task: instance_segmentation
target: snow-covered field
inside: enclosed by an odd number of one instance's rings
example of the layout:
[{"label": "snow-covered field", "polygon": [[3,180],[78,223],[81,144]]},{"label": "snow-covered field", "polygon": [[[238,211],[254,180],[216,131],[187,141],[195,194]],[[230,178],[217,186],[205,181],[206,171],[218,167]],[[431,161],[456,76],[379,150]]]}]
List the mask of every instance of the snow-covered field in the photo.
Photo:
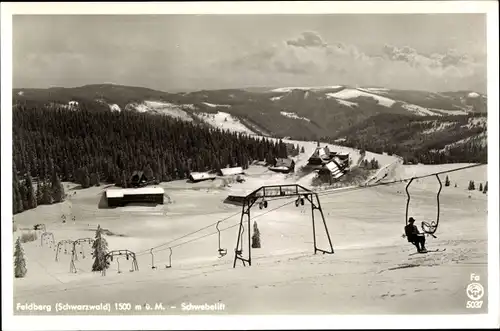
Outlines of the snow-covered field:
[{"label": "snow-covered field", "polygon": [[[110,249],[128,249],[138,253],[139,271],[130,272],[131,261],[115,258],[105,277],[91,272],[90,248],[84,245],[76,262],[77,273],[69,273],[70,255],[62,252],[57,263],[54,250],[38,241],[24,244],[28,270],[27,278],[14,280],[14,303],[55,304],[59,302],[74,304],[123,303],[143,306],[142,311],[121,311],[114,314],[365,314],[460,314],[486,312],[487,296],[482,309],[465,309],[467,298],[465,290],[472,272],[480,275],[483,286],[487,285],[487,194],[465,190],[468,180],[475,180],[476,184],[486,181],[486,166],[449,174],[452,186],[444,188],[441,197],[441,220],[436,239],[428,237],[427,248],[446,248],[445,252],[411,255],[415,250],[401,235],[403,231],[406,199],[404,183],[345,192],[322,192],[320,200],[335,250],[333,255],[313,254],[310,207],[289,205],[272,210],[294,199],[270,201],[268,209],[253,208],[251,214],[260,229],[262,248],[252,250],[252,267],[232,266],[237,235],[237,226],[221,232],[221,245],[229,253],[219,259],[215,222],[222,220],[220,230],[239,223],[241,207],[222,203],[231,192],[251,190],[263,185],[299,182],[307,186],[307,181],[282,174],[271,173],[261,166],[253,166],[246,171],[246,182],[225,187],[222,179],[195,184],[179,181],[161,184],[170,203],[154,207],[98,208],[104,186],[80,190],[66,183],[66,191],[71,197],[64,203],[36,208],[13,216],[18,228],[14,239],[36,223],[44,223],[57,240],[92,237],[98,224],[115,234],[106,236]],[[410,212],[418,221],[434,219],[436,212],[436,179],[432,177],[414,182]],[[367,157],[377,156],[382,166],[393,165],[390,174],[394,179],[431,173],[464,165],[404,166],[397,163],[397,157],[367,153]],[[224,311],[182,311],[182,303],[205,304],[223,303]],[[304,163],[315,147],[314,143],[295,142],[304,147],[307,153],[297,156],[297,167]],[[153,270],[150,249],[207,226],[204,230],[154,250],[154,265],[159,268]],[[146,311],[144,304],[162,303],[166,310],[160,312]],[[326,248],[324,228],[316,228],[319,248]],[[76,222],[61,223],[62,213],[76,216]],[[172,249],[171,268],[164,268],[169,260],[169,245]],[[248,231],[245,227],[245,255]]]}]

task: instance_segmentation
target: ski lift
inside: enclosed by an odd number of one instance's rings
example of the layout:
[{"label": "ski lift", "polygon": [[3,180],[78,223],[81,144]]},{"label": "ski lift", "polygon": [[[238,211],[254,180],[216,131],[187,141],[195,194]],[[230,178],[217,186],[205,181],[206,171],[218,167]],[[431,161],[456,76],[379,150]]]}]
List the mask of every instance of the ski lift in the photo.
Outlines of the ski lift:
[{"label": "ski lift", "polygon": [[303,197],[299,197],[295,202],[295,206],[298,207],[300,206],[298,205],[302,205],[303,206],[305,202],[304,203],[304,199]]},{"label": "ski lift", "polygon": [[219,228],[219,225],[221,221],[220,221],[216,223],[216,228],[218,232],[218,247],[219,259],[227,254],[227,249],[223,248],[221,248],[221,232]]},{"label": "ski lift", "polygon": [[[442,183],[440,179],[438,174],[435,174],[439,184],[439,189],[436,196],[437,206],[437,210],[436,221],[427,222],[422,220],[421,227],[424,234],[430,235],[435,238],[438,238],[434,234],[437,230],[439,224],[440,216],[440,201],[439,199],[442,188]],[[406,210],[405,219],[406,225],[408,225],[409,221],[408,215],[410,199],[410,195],[408,189],[414,179],[415,178],[411,178],[405,188],[407,196]]]},{"label": "ski lift", "polygon": [[165,265],[165,268],[171,268],[172,266],[172,262],[171,264],[172,258],[172,249],[173,248],[169,247],[170,253],[169,257],[169,261],[168,265]]},{"label": "ski lift", "polygon": [[153,248],[151,248],[150,251],[151,256],[152,260],[151,266],[152,264],[152,269],[156,269],[156,267],[154,265],[154,259]]}]

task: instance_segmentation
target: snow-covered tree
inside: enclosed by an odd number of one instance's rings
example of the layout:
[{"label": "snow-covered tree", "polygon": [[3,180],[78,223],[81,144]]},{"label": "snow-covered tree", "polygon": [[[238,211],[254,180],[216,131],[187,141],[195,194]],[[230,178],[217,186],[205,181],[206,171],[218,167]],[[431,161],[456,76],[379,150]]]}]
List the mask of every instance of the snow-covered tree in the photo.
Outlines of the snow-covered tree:
[{"label": "snow-covered tree", "polygon": [[106,239],[102,237],[102,229],[99,224],[95,236],[95,240],[93,244],[93,251],[92,255],[94,259],[94,262],[92,266],[92,271],[102,271],[109,267],[109,262],[106,258],[106,254],[108,253],[108,245]]},{"label": "snow-covered tree", "polygon": [[448,176],[446,176],[445,182],[445,186],[450,186],[450,181]]},{"label": "snow-covered tree", "polygon": [[261,248],[260,233],[256,221],[254,221],[253,228],[252,243],[251,247],[254,248]]},{"label": "snow-covered tree", "polygon": [[16,278],[23,278],[26,274],[27,273],[26,262],[21,244],[20,238],[19,237],[16,241],[14,255],[14,273]]}]

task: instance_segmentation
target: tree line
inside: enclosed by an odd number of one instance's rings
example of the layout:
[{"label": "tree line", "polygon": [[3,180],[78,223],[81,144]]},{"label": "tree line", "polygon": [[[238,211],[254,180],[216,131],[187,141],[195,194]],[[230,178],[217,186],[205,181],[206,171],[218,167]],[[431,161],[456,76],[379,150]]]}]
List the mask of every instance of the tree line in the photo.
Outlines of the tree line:
[{"label": "tree line", "polygon": [[[61,201],[65,197],[60,181],[72,181],[78,183],[84,188],[104,182],[111,183],[126,187],[128,178],[134,171],[141,170],[161,182],[187,178],[190,171],[201,171],[216,170],[230,166],[240,166],[246,169],[253,160],[265,160],[273,157],[286,158],[288,154],[287,145],[281,141],[274,141],[197,125],[162,115],[145,114],[134,112],[100,112],[87,107],[77,111],[31,103],[14,106],[13,111],[13,200],[15,213],[44,204]],[[38,183],[36,191],[32,189],[34,180]]]}]

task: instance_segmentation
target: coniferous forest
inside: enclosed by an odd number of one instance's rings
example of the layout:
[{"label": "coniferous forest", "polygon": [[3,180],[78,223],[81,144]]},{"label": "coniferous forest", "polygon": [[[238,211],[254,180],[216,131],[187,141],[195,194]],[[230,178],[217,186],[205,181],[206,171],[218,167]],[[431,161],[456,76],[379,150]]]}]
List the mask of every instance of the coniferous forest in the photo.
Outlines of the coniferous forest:
[{"label": "coniferous forest", "polygon": [[[378,114],[365,121],[353,126],[347,130],[341,131],[332,137],[323,137],[323,141],[340,144],[345,146],[378,153],[396,154],[402,157],[405,163],[412,163],[435,164],[469,162],[487,163],[487,146],[486,141],[487,129],[485,125],[467,125],[476,118],[486,117],[485,113],[464,116],[432,117],[428,116],[424,117],[409,116],[394,114]],[[444,129],[433,131],[432,128],[437,127],[443,124],[448,126]],[[342,142],[338,142],[337,138],[344,138]],[[459,141],[463,143],[455,143]]]},{"label": "coniferous forest", "polygon": [[146,114],[134,112],[104,112],[87,109],[76,111],[31,104],[29,105],[18,105],[13,108],[13,212],[17,213],[33,208],[40,204],[48,204],[64,200],[64,191],[60,181],[70,181],[78,183],[84,188],[105,183],[113,183],[125,188],[130,175],[137,170],[143,170],[147,177],[160,181],[168,181],[187,178],[190,171],[202,171],[215,170],[229,166],[242,166],[245,170],[253,160],[268,160],[272,157],[287,157],[287,147],[284,143],[232,133],[180,121],[166,116]]}]

